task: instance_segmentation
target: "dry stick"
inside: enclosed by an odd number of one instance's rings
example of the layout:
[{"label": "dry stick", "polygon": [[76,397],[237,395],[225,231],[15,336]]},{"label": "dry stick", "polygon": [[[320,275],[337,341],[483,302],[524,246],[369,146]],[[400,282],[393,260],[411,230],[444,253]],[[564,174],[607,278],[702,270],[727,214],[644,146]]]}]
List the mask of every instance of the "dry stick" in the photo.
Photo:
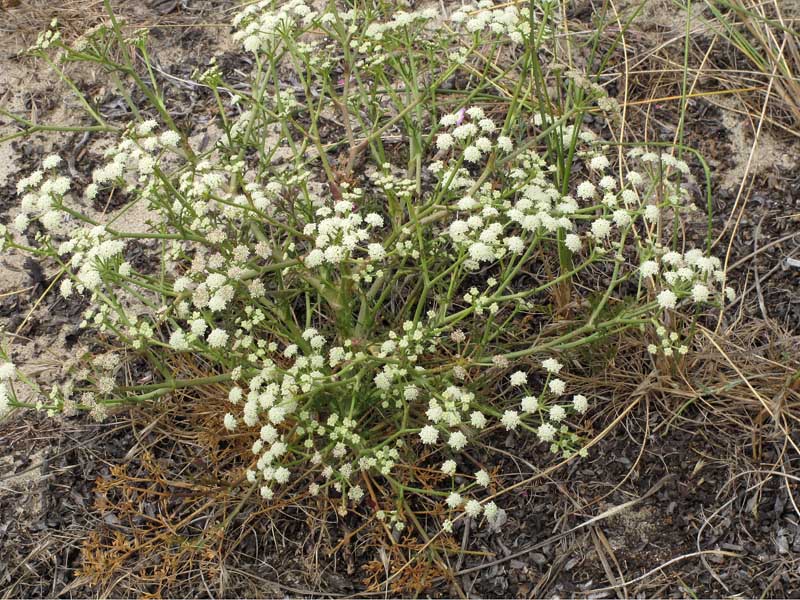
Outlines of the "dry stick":
[{"label": "dry stick", "polygon": [[[787,493],[789,498],[796,513],[800,517],[800,510],[797,505],[791,492],[791,488],[787,476],[785,462],[786,464],[786,454],[787,442],[785,438],[777,460],[776,461],[775,466],[780,463],[783,478],[783,482],[786,487]],[[782,415],[784,422],[784,426],[788,428],[785,417],[785,415]]]},{"label": "dry stick", "polygon": [[[51,456],[48,460],[52,462],[56,459],[76,450],[84,448],[90,443],[87,441],[85,442],[76,442],[75,445],[69,447]],[[24,474],[41,467],[45,464],[44,460],[31,465],[23,470],[0,477],[0,482]],[[95,436],[94,440],[95,440],[125,429],[124,425],[116,426],[107,432]],[[66,468],[75,468],[79,465],[74,465]],[[69,436],[69,431],[64,434]]]},{"label": "dry stick", "polygon": [[[759,261],[757,256],[755,256],[753,262],[755,287],[757,294],[760,309],[765,320],[769,320],[769,316],[767,310],[762,290],[761,281],[759,270]],[[754,247],[757,252],[761,235],[761,227],[767,215],[763,215],[759,221],[754,233]]]},{"label": "dry stick", "polygon": [[795,482],[800,483],[800,477],[792,475],[779,471],[760,469],[749,469],[733,476],[731,480],[750,474],[759,474],[776,475],[790,479],[794,480]]},{"label": "dry stick", "polygon": [[[688,100],[693,94],[708,59],[719,37],[715,35],[710,44],[696,72],[690,88],[687,94],[686,83],[688,71],[684,71],[681,89],[681,103],[678,122],[673,140],[673,146],[671,150],[671,155],[674,156],[675,150],[675,146],[679,141],[683,143],[683,134],[686,124],[686,115],[688,111]],[[685,46],[684,65],[688,65],[688,60],[689,31],[692,17],[691,6],[687,4],[687,26]],[[708,238],[710,238],[710,232],[711,224],[709,221],[709,233]],[[679,150],[679,155],[682,155],[682,146]],[[706,217],[710,220],[710,215]]]},{"label": "dry stick", "polygon": [[323,596],[327,598],[343,598],[347,596],[342,593],[327,591],[318,591],[298,588],[286,585],[277,581],[264,578],[249,571],[228,567],[227,569],[229,572],[245,576],[266,584],[272,585],[290,593],[294,594],[299,597],[304,597]]},{"label": "dry stick", "polygon": [[[714,90],[692,93],[685,96],[687,98],[699,98],[712,96],[725,95],[755,91],[762,89],[759,87],[746,87],[744,88],[727,89],[719,90]],[[682,99],[684,95],[673,95],[663,97],[631,101],[622,105],[623,107],[628,106],[636,106],[657,103],[662,103]],[[600,109],[591,109],[595,112]]]},{"label": "dry stick", "polygon": [[[775,368],[783,370],[789,375],[793,375],[797,372],[794,367],[784,363],[779,362],[758,354],[754,354],[753,348],[748,347],[744,347],[736,343],[731,339],[726,339],[728,344],[740,352],[752,357],[755,357]],[[709,391],[716,393],[716,390],[713,389]],[[722,391],[722,386],[718,390]]]},{"label": "dry stick", "polygon": [[[800,106],[792,96],[797,94],[800,90],[796,78],[792,77],[786,59],[782,57],[782,49],[777,58],[776,63],[788,77],[782,77],[777,89],[779,94],[794,115],[796,121],[800,120],[800,114],[797,110]],[[755,33],[755,25],[751,25],[750,21],[746,19],[746,25],[757,38],[761,40],[765,47],[769,56],[773,57],[773,46],[778,47],[778,41],[769,25],[769,20],[762,6],[755,6],[764,22],[764,30],[771,43],[764,43],[764,38]],[[773,0],[777,16],[784,29],[784,40],[789,44],[789,52],[797,59],[794,49],[793,37],[786,35],[786,31],[779,5]]]},{"label": "dry stick", "polygon": [[[608,580],[613,585],[616,583],[617,579],[606,557],[606,554],[611,557],[616,567],[622,587],[622,591],[617,591],[617,595],[622,599],[627,598],[628,594],[622,569],[617,559],[615,554],[602,530],[597,525],[593,525],[590,530],[597,554],[600,559]],[[570,495],[568,491],[561,482],[553,482],[561,493],[571,501],[575,509],[575,514],[583,510],[577,500]]]},{"label": "dry stick", "polygon": [[12,296],[26,292],[31,290],[35,288],[37,286],[33,285],[35,286],[30,286],[26,288],[22,288],[17,290],[15,290],[0,294],[0,298],[3,298]]},{"label": "dry stick", "polygon": [[66,270],[61,268],[61,271],[54,277],[52,282],[36,301],[28,312],[23,320],[17,328],[14,334],[15,337],[19,336],[20,332],[34,312],[59,280]]},{"label": "dry stick", "polygon": [[[644,574],[627,582],[628,585],[644,580],[653,574],[673,564],[689,558],[700,557],[704,557],[709,554],[720,556],[739,557],[739,554],[733,552],[718,550],[707,550],[681,555],[673,558],[665,562]],[[590,594],[595,594],[599,592],[610,591],[614,590],[620,586],[616,585],[590,590],[583,593]]]},{"label": "dry stick", "polygon": [[647,445],[647,440],[650,439],[650,415],[649,398],[645,396],[645,429],[638,455],[628,471],[623,478],[612,488],[606,493],[595,500],[594,504],[610,496],[622,487],[623,484],[631,477],[641,461]]},{"label": "dry stick", "polygon": [[[616,592],[617,596],[622,600],[628,598],[627,585],[618,561],[604,533],[599,527],[595,526],[591,531],[592,537],[595,547],[596,552],[601,562],[609,583],[613,586],[617,587]],[[616,583],[616,577],[607,558],[606,553],[612,558],[619,574],[619,583]]]},{"label": "dry stick", "polygon": [[527,597],[528,600],[544,597],[541,590],[548,586],[555,575],[553,570],[558,569],[560,572],[561,565],[560,555],[554,555],[554,557],[550,563],[546,572],[540,576],[536,585]]},{"label": "dry stick", "polygon": [[733,270],[742,265],[759,254],[773,247],[800,235],[800,232],[793,232],[759,247],[749,254],[728,266],[728,270]]},{"label": "dry stick", "polygon": [[469,537],[470,529],[470,522],[468,519],[465,523],[462,537],[462,541],[461,548],[456,563],[455,567],[454,572],[458,572],[461,568],[465,554],[466,549]]},{"label": "dry stick", "polygon": [[[39,552],[50,546],[55,540],[51,537],[38,544],[29,554],[6,575],[6,579],[10,581],[11,576],[24,566],[30,568],[27,562]],[[19,578],[12,586],[12,590],[15,585],[21,580]]]},{"label": "dry stick", "polygon": [[[734,307],[744,299],[751,292],[756,288],[755,284],[748,287],[732,301],[725,307],[726,310]],[[778,263],[760,279],[762,283],[773,276],[778,270],[782,268],[783,264]]]},{"label": "dry stick", "polygon": [[[374,490],[370,479],[366,473],[362,473],[362,478],[369,494],[376,507],[380,505]],[[389,542],[392,546],[396,546],[396,542],[385,520],[378,520],[381,525],[386,536]]]},{"label": "dry stick", "polygon": [[785,460],[782,458],[781,463],[782,475],[787,494],[797,515],[800,516],[800,508],[797,504],[794,498],[794,495],[790,486],[789,481],[790,478],[795,479],[799,479],[790,475],[786,471]]},{"label": "dry stick", "polygon": [[[634,69],[652,57],[656,57],[659,51],[672,45],[673,42],[683,39],[687,33],[684,31],[679,35],[671,37],[648,52],[644,53],[642,57],[632,65],[632,69]],[[689,31],[690,36],[699,33],[706,33],[705,27],[699,26],[696,29]]]},{"label": "dry stick", "polygon": [[[731,213],[722,230],[717,238],[712,244],[712,248],[716,246],[722,238],[729,227],[731,220],[741,198],[752,163],[769,101],[779,62],[783,54],[784,48],[788,37],[784,36],[783,42],[781,45],[778,59],[774,65],[767,89],[758,124],[754,136],[754,138],[744,172]],[[723,267],[723,272],[727,271],[735,235],[738,228],[749,198],[749,195],[744,201],[738,215],[728,246]],[[716,334],[720,329],[725,312],[724,307],[720,312],[715,331]],[[725,278],[723,277],[722,287],[725,287]]]},{"label": "dry stick", "polygon": [[[689,98],[711,97],[710,102],[715,106],[724,110],[744,115],[751,116],[747,111],[724,105],[714,101],[712,97],[757,91],[763,87],[749,87],[698,92],[685,96]],[[627,106],[633,106],[648,105],[656,103],[662,103],[681,99],[682,95],[675,95],[659,98],[653,98],[628,102]],[[764,119],[767,123],[784,131],[796,137],[800,137],[800,131],[795,130],[766,115]],[[587,112],[599,112],[598,108],[590,108]]]},{"label": "dry stick", "polygon": [[[763,71],[755,70],[727,68],[716,67],[706,71],[707,75],[715,77],[718,82],[725,83],[732,83],[733,80],[725,78],[724,76],[730,74],[751,76],[748,78],[740,78],[741,81],[756,81],[755,75],[763,75]],[[684,73],[684,69],[682,65],[667,57],[655,57],[662,61],[664,64],[673,65],[673,68],[660,68],[638,69],[629,71],[631,75],[652,75],[657,71],[664,74]],[[609,76],[605,81],[612,82],[617,80],[619,76]],[[687,73],[693,73],[697,71],[693,66],[687,66]],[[787,80],[786,76],[780,74],[776,74],[776,80]],[[764,88],[763,86],[758,86],[749,91],[756,91]]]}]

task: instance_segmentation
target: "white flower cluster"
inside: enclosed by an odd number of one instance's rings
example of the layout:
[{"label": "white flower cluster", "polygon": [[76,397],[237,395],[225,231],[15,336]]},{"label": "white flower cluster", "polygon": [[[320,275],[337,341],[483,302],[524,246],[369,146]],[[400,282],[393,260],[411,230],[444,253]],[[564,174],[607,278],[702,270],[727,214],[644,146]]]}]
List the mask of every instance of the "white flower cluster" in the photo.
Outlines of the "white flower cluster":
[{"label": "white flower cluster", "polygon": [[524,424],[533,416],[537,421],[536,434],[540,441],[550,443],[551,452],[560,452],[566,457],[573,453],[577,437],[570,433],[565,421],[570,411],[577,414],[585,413],[589,406],[587,397],[580,394],[574,395],[570,404],[557,403],[566,394],[566,381],[556,376],[563,370],[563,364],[552,357],[541,361],[541,367],[546,375],[541,391],[537,394],[528,393],[528,374],[524,371],[514,371],[508,379],[512,388],[518,388],[527,394],[520,399],[520,411],[510,409],[505,411],[501,418],[501,422],[507,430],[512,431]]},{"label": "white flower cluster", "polygon": [[701,249],[691,249],[684,253],[668,251],[658,247],[654,256],[640,264],[639,273],[642,278],[654,282],[656,297],[659,307],[665,310],[674,309],[680,299],[689,297],[694,303],[703,304],[722,300],[721,295],[723,291],[731,300],[735,293],[729,286],[723,290],[719,288],[725,281],[725,275],[720,260],[716,257],[707,255]]},{"label": "white flower cluster", "polygon": [[435,26],[438,13],[435,8],[427,8],[419,11],[409,12],[401,10],[395,12],[389,20],[382,22],[371,21],[362,23],[360,27],[356,23],[360,15],[355,11],[347,11],[340,14],[343,21],[350,23],[349,28],[353,35],[349,47],[361,57],[356,62],[356,67],[375,67],[385,62],[391,55],[392,49],[398,45],[405,43],[409,38],[413,40],[416,48],[422,48],[429,43],[430,38],[437,34],[441,35],[441,30]]},{"label": "white flower cluster", "polygon": [[[370,40],[379,42],[392,35],[399,30],[400,32],[420,22],[427,22],[433,20],[439,15],[435,8],[427,8],[421,11],[409,12],[402,10],[395,12],[390,20],[383,22],[370,22],[363,35]],[[370,51],[359,48],[359,52],[364,53]]]},{"label": "white flower cluster", "polygon": [[42,170],[35,170],[28,176],[19,180],[17,184],[17,192],[21,197],[20,210],[13,222],[14,228],[20,233],[24,233],[32,219],[37,219],[48,233],[63,233],[62,229],[66,221],[71,219],[63,210],[64,197],[70,192],[71,182],[69,178],[59,174],[57,169],[62,162],[61,156],[51,155],[43,159]]},{"label": "white flower cluster", "polygon": [[[464,195],[454,203],[453,209],[458,216],[449,225],[448,234],[455,246],[462,248],[469,254],[468,268],[477,269],[482,263],[498,261],[508,254],[518,256],[525,253],[532,241],[531,236],[538,235],[556,234],[560,229],[572,232],[574,224],[570,217],[578,208],[577,203],[570,197],[562,197],[547,176],[544,162],[537,154],[528,152],[522,155],[507,174],[513,187],[505,193],[494,189],[488,184],[484,184],[472,195]],[[438,173],[440,181],[452,180],[451,188],[468,188],[471,181],[464,172],[455,177],[452,170]],[[576,251],[580,250],[580,238],[573,233],[567,246]]]},{"label": "white flower cluster", "polygon": [[47,30],[38,34],[36,43],[34,44],[30,50],[45,50],[57,44],[61,39],[61,34],[58,30],[58,22],[57,18],[53,18]]},{"label": "white flower cluster", "polygon": [[334,203],[333,208],[322,206],[315,211],[319,221],[306,224],[303,230],[304,235],[314,238],[314,247],[303,259],[303,264],[312,270],[323,265],[337,266],[356,257],[357,252],[365,252],[371,261],[379,262],[386,258],[386,248],[380,242],[364,244],[370,238],[370,229],[380,229],[384,223],[383,218],[378,213],[370,213],[364,216],[356,212],[354,202],[344,199]]},{"label": "white flower cluster", "polygon": [[58,252],[61,256],[72,255],[68,263],[76,272],[74,286],[71,279],[67,278],[63,279],[60,288],[61,293],[65,298],[71,296],[73,289],[82,294],[86,289],[93,292],[100,291],[104,284],[104,273],[111,271],[116,273],[129,271],[130,266],[121,260],[125,246],[125,242],[108,233],[105,227],[101,225],[91,227],[72,230],[70,239],[58,245]]},{"label": "white flower cluster", "polygon": [[665,167],[672,168],[685,175],[690,174],[690,169],[688,165],[685,161],[676,158],[673,154],[665,152],[660,154],[637,147],[630,150],[627,155],[631,158],[636,158],[645,164],[658,165]]},{"label": "white flower cluster", "polygon": [[660,340],[660,344],[649,344],[647,348],[649,353],[655,355],[661,352],[665,357],[684,356],[689,352],[688,346],[682,342],[680,336],[676,331],[668,332],[663,325],[656,326],[656,333]]},{"label": "white flower cluster", "polygon": [[[606,173],[610,165],[608,158],[598,150],[594,133],[582,132],[577,135],[586,148],[580,147],[578,154],[586,160],[594,177],[577,183],[574,196],[563,195],[551,180],[551,168],[534,152],[524,152],[509,162],[504,173],[508,186],[502,190],[485,183],[479,186],[463,165],[482,160],[483,152],[506,151],[512,148],[510,140],[506,143],[501,134],[493,144],[491,137],[496,134],[497,128],[478,106],[442,116],[439,124],[452,130],[438,135],[436,142],[438,151],[453,154],[446,162],[434,162],[429,167],[454,198],[452,210],[457,216],[449,225],[447,233],[454,245],[468,254],[467,266],[474,270],[510,255],[522,255],[539,239],[554,239],[563,233],[563,245],[574,254],[581,253],[585,238],[591,239],[599,252],[608,247],[619,247],[619,241],[640,217],[645,225],[655,224],[660,220],[661,206],[643,201],[645,178],[636,171],[629,172],[621,189],[616,178]],[[589,207],[601,214],[590,217]],[[581,225],[590,218],[588,229]],[[678,167],[685,163],[672,161]]]},{"label": "white flower cluster", "polygon": [[304,27],[310,25],[318,15],[304,0],[289,0],[277,6],[274,0],[261,0],[246,6],[239,12],[235,16],[232,23],[237,30],[233,35],[234,41],[242,43],[243,48],[247,51],[255,54],[272,52],[282,35],[287,35],[300,26]]},{"label": "white flower cluster", "polygon": [[425,414],[430,423],[422,428],[419,435],[424,444],[433,444],[437,442],[441,433],[447,445],[456,452],[460,451],[469,443],[464,431],[470,432],[468,428],[483,429],[487,423],[486,416],[479,410],[471,410],[475,397],[473,393],[456,386],[448,386],[439,397],[429,399],[428,408]]},{"label": "white flower cluster", "polygon": [[[247,427],[260,427],[260,438],[253,446],[253,451],[259,458],[255,469],[248,472],[249,480],[262,482],[261,493],[266,498],[271,498],[276,486],[288,482],[292,472],[291,464],[297,460],[297,450],[285,433],[287,423],[296,423],[293,435],[304,439],[302,450],[312,464],[319,467],[322,482],[313,484],[317,494],[324,486],[344,494],[353,504],[360,501],[364,491],[351,480],[358,471],[372,471],[385,475],[389,475],[400,457],[398,447],[379,445],[373,448],[357,430],[357,421],[346,413],[331,412],[324,418],[311,406],[316,395],[325,393],[325,388],[337,386],[342,377],[356,364],[367,364],[387,358],[407,364],[416,357],[405,353],[422,351],[423,334],[409,322],[403,336],[392,336],[371,355],[364,352],[354,352],[350,339],[341,346],[335,346],[324,352],[327,341],[314,327],[304,330],[302,338],[306,351],[295,345],[284,347],[282,361],[293,360],[291,367],[282,368],[268,358],[259,373],[247,381],[248,393],[238,386],[231,389],[228,398],[236,406],[244,399],[239,418],[232,412],[224,416],[224,425],[230,430],[237,429],[240,417]],[[385,367],[375,375],[371,387],[349,390],[349,394],[365,394],[380,399],[399,390],[398,398],[407,405],[420,402],[420,391],[414,384],[398,385],[409,373],[408,369],[392,364],[389,370]],[[456,393],[449,387],[444,395]]]},{"label": "white flower cluster", "polygon": [[456,147],[460,152],[462,160],[469,164],[476,164],[495,149],[508,153],[513,149],[513,143],[509,137],[501,134],[495,122],[486,116],[483,109],[477,105],[469,108],[464,108],[455,113],[447,114],[441,117],[440,126],[450,131],[438,134],[436,140],[436,147],[441,152],[447,152]]},{"label": "white flower cluster", "polygon": [[492,33],[509,39],[512,43],[519,44],[531,33],[530,23],[526,15],[521,13],[516,4],[503,3],[496,3],[491,0],[482,0],[475,5],[471,4],[463,5],[451,15],[450,19],[452,23],[462,27],[467,32],[473,34]]},{"label": "white flower cluster", "polygon": [[104,154],[107,163],[93,172],[93,181],[95,185],[88,187],[85,193],[88,198],[93,198],[99,185],[110,183],[123,183],[123,187],[132,190],[139,186],[146,187],[147,182],[150,181],[164,152],[175,152],[181,140],[181,135],[171,129],[159,133],[155,131],[159,124],[154,120],[147,120],[126,132],[120,143],[107,149]]}]

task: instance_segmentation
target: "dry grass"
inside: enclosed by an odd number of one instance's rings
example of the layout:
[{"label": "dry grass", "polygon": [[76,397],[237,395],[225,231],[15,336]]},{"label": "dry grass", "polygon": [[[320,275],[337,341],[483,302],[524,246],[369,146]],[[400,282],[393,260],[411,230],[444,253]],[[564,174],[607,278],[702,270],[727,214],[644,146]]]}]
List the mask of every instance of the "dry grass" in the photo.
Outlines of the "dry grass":
[{"label": "dry grass", "polygon": [[[764,104],[769,104],[763,119],[776,129],[800,137],[800,57],[799,38],[800,16],[797,9],[777,1],[757,2],[753,0],[710,0],[693,3],[690,13],[676,11],[674,5],[658,0],[644,0],[645,11],[637,17],[630,29],[625,29],[626,20],[642,3],[636,2],[610,22],[604,42],[610,48],[620,31],[624,32],[609,68],[600,76],[605,85],[615,87],[626,97],[623,106],[629,106],[631,115],[640,115],[655,128],[662,126],[653,110],[657,106],[674,105],[674,116],[680,116],[680,104],[685,100],[703,98],[712,103],[723,97],[736,97],[739,113],[757,123]],[[657,130],[628,127],[631,136],[649,132],[657,135],[649,139],[658,139]],[[583,25],[574,25],[575,32],[581,33]],[[685,75],[687,90],[683,91]]]},{"label": "dry grass", "polygon": [[[740,74],[760,74],[762,80],[772,81],[775,94],[781,101],[773,107],[776,112],[773,119],[791,125],[796,133],[800,125],[800,14],[798,6],[773,0],[769,2],[758,2],[754,0],[719,0],[715,2],[706,1],[715,16],[716,34],[722,37],[738,55],[734,58],[741,67],[736,72]],[[755,105],[764,104],[765,99]]]},{"label": "dry grass", "polygon": [[4,9],[0,8],[0,30],[3,34],[5,50],[26,49],[34,43],[38,34],[46,29],[54,18],[57,18],[62,27],[62,32],[66,39],[78,38],[85,31],[105,19],[105,11],[102,0],[62,0],[58,2],[50,2],[46,0],[23,0]]}]

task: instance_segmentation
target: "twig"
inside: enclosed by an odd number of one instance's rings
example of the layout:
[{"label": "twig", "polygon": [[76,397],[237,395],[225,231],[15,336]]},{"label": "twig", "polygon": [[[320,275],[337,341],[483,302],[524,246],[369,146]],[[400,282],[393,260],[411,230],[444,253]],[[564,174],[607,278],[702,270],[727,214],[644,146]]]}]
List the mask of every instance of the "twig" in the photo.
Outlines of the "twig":
[{"label": "twig", "polygon": [[[733,308],[747,296],[755,288],[755,284],[748,286],[748,287],[732,301],[724,306],[724,310],[726,311]],[[782,266],[781,263],[779,263],[776,265],[761,278],[762,283],[773,276]]]},{"label": "twig", "polygon": [[[755,286],[760,308],[763,316],[765,320],[768,320],[769,318],[762,290],[761,281],[759,270],[759,262],[757,254],[755,254],[753,262]],[[767,215],[763,215],[755,229],[754,238],[754,247],[757,252],[761,235],[761,227]]]},{"label": "twig", "polygon": [[788,234],[761,246],[749,254],[728,266],[729,271],[733,270],[744,264],[752,258],[761,253],[775,246],[800,235],[798,231]]},{"label": "twig", "polygon": [[[634,579],[627,581],[628,585],[641,581],[647,578],[651,575],[675,563],[689,558],[698,557],[703,557],[709,554],[721,556],[736,557],[741,556],[733,552],[718,550],[704,550],[706,551],[695,552],[682,555],[673,558],[660,565],[640,576]],[[583,593],[589,595],[593,595],[599,592],[610,591],[617,589],[621,584],[594,589]]]}]

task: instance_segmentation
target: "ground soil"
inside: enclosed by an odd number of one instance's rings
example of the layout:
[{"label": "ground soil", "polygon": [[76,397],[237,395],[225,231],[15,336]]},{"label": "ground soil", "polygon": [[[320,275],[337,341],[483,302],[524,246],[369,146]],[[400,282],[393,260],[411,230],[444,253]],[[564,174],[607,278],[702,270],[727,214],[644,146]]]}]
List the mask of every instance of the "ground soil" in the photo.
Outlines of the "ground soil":
[{"label": "ground soil", "polygon": [[[796,479],[798,458],[755,406],[725,407],[722,418],[711,403],[686,402],[677,386],[672,393],[658,386],[631,405],[637,382],[608,396],[608,405],[593,418],[587,437],[615,424],[584,461],[576,461],[501,498],[509,519],[499,532],[461,524],[453,536],[460,543],[485,554],[450,558],[453,580],[434,570],[420,591],[432,595],[490,597],[594,596],[741,596],[800,597],[800,517]],[[155,464],[167,469],[192,444],[166,439],[137,413],[125,409],[101,424],[82,416],[54,419],[26,412],[0,422],[0,587],[4,597],[38,597],[174,595],[193,596],[353,595],[363,591],[378,551],[367,543],[337,543],[358,522],[344,519],[313,527],[304,512],[286,510],[277,521],[258,519],[259,511],[245,502],[232,518],[232,527],[250,528],[230,547],[210,558],[188,553],[210,579],[190,577],[167,589],[135,575],[100,585],[86,579],[83,550],[104,546],[109,573],[132,540],[121,505],[104,504],[103,482],[117,481],[122,466],[130,473],[152,473]],[[747,203],[739,222],[720,238],[719,249],[730,249],[731,277],[742,297],[729,321],[761,322],[745,350],[756,356],[792,356],[800,346],[800,270],[790,259],[800,260],[800,202],[799,139],[778,127],[763,127],[753,161],[749,159],[755,128],[741,113],[748,105],[738,96],[695,98],[688,105],[685,143],[699,150],[711,168],[715,234]],[[200,134],[213,120],[213,107],[201,89],[184,82],[214,54],[230,79],[250,69],[228,40],[229,3],[221,1],[119,2],[116,7],[134,23],[153,26],[153,50],[174,113],[182,124]],[[0,259],[0,318],[6,331],[17,332],[14,361],[29,368],[52,374],[81,347],[76,325],[81,311],[50,295],[36,305],[52,274],[18,255]],[[0,11],[0,99],[4,107],[46,121],[67,122],[81,117],[53,79],[20,53],[59,10],[34,0]],[[56,150],[71,158],[77,177],[88,177],[97,159],[97,147],[77,136],[38,134],[31,138],[0,145],[0,221],[13,217],[16,203],[15,178],[34,168],[43,155]],[[508,454],[503,485],[522,481],[553,460],[527,439],[501,436],[486,443]],[[678,117],[674,102],[662,101],[630,109],[628,127],[647,131],[648,139],[673,140]],[[682,32],[684,21],[668,18],[655,0],[631,42],[647,48]],[[631,86],[629,100],[671,97],[677,82],[661,80],[657,86]],[[66,4],[60,17],[74,33],[102,18],[99,12],[71,10]],[[143,494],[138,507],[151,518],[184,515],[180,507],[163,505]],[[83,72],[81,83],[102,97],[104,83]],[[109,93],[102,106],[111,115],[120,105]],[[318,540],[328,536],[331,553],[320,555]],[[698,178],[696,202],[704,208],[703,182]],[[168,482],[165,487],[178,498],[187,491]],[[577,2],[574,19],[590,19]],[[142,573],[159,573],[155,567],[139,562]],[[0,118],[0,136],[14,127]],[[761,427],[754,435],[738,422]],[[702,240],[705,224],[699,222],[696,234]],[[692,160],[693,172],[702,173],[700,162]],[[181,418],[165,409],[165,420]]]}]

